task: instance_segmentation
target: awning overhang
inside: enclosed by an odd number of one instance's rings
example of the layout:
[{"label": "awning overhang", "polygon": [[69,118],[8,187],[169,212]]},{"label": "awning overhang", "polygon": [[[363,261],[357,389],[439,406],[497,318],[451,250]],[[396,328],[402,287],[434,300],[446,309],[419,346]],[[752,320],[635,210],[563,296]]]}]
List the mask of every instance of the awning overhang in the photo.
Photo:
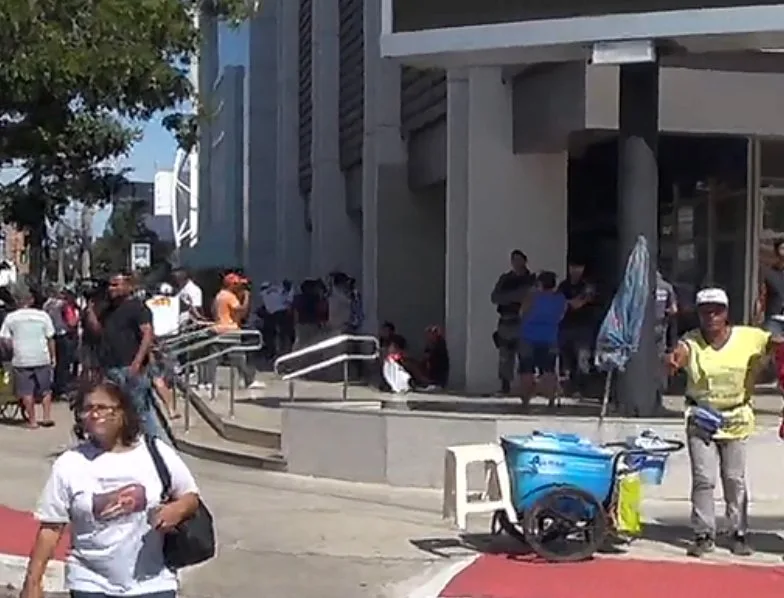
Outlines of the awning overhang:
[{"label": "awning overhang", "polygon": [[553,19],[434,29],[409,32],[392,32],[392,0],[382,0],[382,29],[380,43],[382,56],[420,67],[455,68],[472,66],[509,65],[587,60],[593,42],[647,39],[659,40],[683,53],[727,52],[784,48],[784,4],[654,12]]}]

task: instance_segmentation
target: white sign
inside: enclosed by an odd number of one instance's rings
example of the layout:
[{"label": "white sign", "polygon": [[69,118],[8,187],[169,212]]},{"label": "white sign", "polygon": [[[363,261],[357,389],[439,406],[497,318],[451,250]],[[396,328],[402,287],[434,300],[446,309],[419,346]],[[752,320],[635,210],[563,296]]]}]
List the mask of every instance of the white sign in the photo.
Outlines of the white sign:
[{"label": "white sign", "polygon": [[131,246],[131,270],[134,271],[150,268],[152,263],[151,246],[149,243],[133,243]]},{"label": "white sign", "polygon": [[155,173],[154,182],[154,197],[153,214],[157,216],[171,216],[172,214],[174,173],[170,171],[159,171]]}]

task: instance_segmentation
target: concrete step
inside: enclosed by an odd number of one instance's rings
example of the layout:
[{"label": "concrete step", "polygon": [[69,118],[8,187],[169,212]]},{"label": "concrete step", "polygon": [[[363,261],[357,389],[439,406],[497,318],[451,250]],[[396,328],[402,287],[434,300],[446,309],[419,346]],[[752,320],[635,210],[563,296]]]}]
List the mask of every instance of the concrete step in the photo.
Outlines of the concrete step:
[{"label": "concrete step", "polygon": [[223,414],[219,408],[218,399],[213,403],[206,394],[201,394],[181,383],[178,390],[182,400],[184,400],[183,394],[187,391],[188,399],[192,408],[191,413],[196,412],[221,438],[230,441],[275,451],[279,451],[282,445],[281,436],[281,430],[264,426],[255,426],[239,422]]},{"label": "concrete step", "polygon": [[172,427],[174,434],[174,439],[177,449],[186,454],[202,459],[250,468],[274,471],[286,471],[286,462],[279,450],[235,441],[224,438],[196,413],[192,411],[190,428],[186,432],[183,419],[173,420]]}]

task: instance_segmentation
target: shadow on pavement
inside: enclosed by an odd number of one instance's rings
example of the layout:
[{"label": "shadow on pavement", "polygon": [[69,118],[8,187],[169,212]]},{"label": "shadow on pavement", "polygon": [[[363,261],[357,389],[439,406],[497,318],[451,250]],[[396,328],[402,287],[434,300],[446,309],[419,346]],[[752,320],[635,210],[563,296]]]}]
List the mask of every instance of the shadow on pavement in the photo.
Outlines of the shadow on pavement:
[{"label": "shadow on pavement", "polygon": [[504,554],[513,558],[526,556],[532,554],[530,548],[509,536],[501,534],[479,533],[463,533],[454,537],[440,538],[427,538],[410,540],[411,544],[418,549],[436,557],[446,559],[463,557],[474,553],[493,554]]},{"label": "shadow on pavement", "polygon": [[[268,408],[278,408],[283,404],[291,402],[288,397],[255,397],[251,398],[235,398],[237,404],[247,405]],[[333,400],[329,399],[310,397],[295,397],[294,402],[301,404],[307,404],[311,403],[316,404],[321,403],[338,402],[338,398]]]},{"label": "shadow on pavement", "polygon": [[[749,543],[756,552],[778,555],[784,555],[784,540],[776,530],[784,530],[784,516],[753,516],[749,517],[749,529],[747,536]],[[687,519],[681,518],[660,518],[654,523],[649,523],[644,526],[642,538],[651,542],[668,545],[685,550],[693,538],[693,533]],[[728,534],[720,531],[716,543],[720,548],[728,548],[731,540]]]},{"label": "shadow on pavement", "polygon": [[[420,550],[438,558],[448,559],[464,557],[475,553],[508,555],[512,559],[531,556],[532,552],[528,546],[505,534],[489,534],[463,533],[450,537],[414,539],[410,541],[413,546]],[[693,538],[693,533],[687,521],[680,517],[646,524],[640,540],[673,547],[684,552]],[[765,531],[784,529],[784,517],[750,517],[749,545],[757,552],[784,556],[784,539],[775,531]],[[608,537],[608,542],[599,552],[603,554],[623,554],[633,551],[635,542],[616,542]],[[730,539],[727,534],[720,534],[716,544],[721,548],[729,548]]]}]

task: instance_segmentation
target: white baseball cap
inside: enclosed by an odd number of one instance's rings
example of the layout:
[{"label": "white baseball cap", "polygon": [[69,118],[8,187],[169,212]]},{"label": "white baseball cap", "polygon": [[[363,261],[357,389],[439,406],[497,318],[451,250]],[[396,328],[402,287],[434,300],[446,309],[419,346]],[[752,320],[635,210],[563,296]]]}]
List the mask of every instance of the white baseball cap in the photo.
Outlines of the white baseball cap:
[{"label": "white baseball cap", "polygon": [[699,291],[696,296],[696,305],[712,304],[725,306],[726,308],[729,304],[729,300],[727,294],[723,289],[717,288],[707,288]]}]

